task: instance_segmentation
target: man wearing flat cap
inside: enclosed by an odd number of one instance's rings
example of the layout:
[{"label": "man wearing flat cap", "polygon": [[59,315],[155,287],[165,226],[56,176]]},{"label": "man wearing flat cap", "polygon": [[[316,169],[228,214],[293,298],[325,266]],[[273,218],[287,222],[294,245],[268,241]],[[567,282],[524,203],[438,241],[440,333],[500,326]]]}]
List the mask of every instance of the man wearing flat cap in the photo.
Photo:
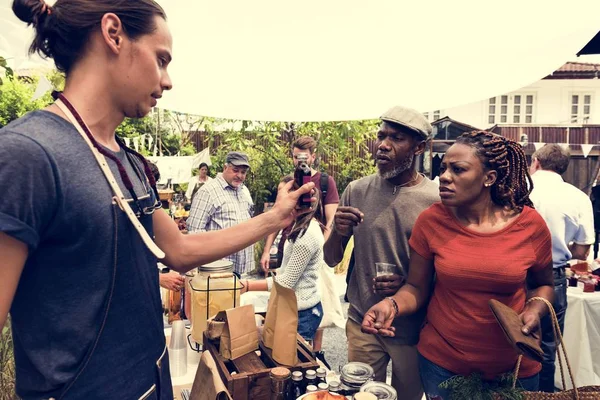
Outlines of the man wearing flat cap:
[{"label": "man wearing flat cap", "polygon": [[[189,232],[219,230],[229,228],[252,218],[254,209],[253,201],[248,188],[243,184],[250,166],[247,154],[237,152],[231,152],[227,154],[223,172],[218,174],[216,178],[208,182],[201,187],[193,199],[187,224]],[[233,262],[234,269],[239,275],[254,270],[254,260],[253,245],[244,249],[225,258]]]},{"label": "man wearing flat cap", "polygon": [[[349,273],[347,295],[349,303],[349,316],[346,327],[349,361],[367,363],[375,369],[375,380],[385,382],[388,362],[392,361],[392,384],[405,400],[421,400],[423,393],[419,372],[416,346],[426,310],[422,310],[409,317],[398,318],[394,321],[395,337],[391,338],[363,333],[360,328],[364,315],[369,308],[383,299],[394,294],[403,284],[408,274],[410,252],[408,243],[413,226],[419,214],[439,199],[438,186],[416,170],[416,156],[423,154],[432,132],[432,127],[420,112],[397,105],[382,115],[376,143],[376,161],[378,173],[351,182],[343,193],[334,220],[333,231],[324,247],[325,260],[332,268],[342,260],[345,248],[351,236],[354,236],[354,265]],[[394,264],[394,274],[378,276],[376,263]]]}]

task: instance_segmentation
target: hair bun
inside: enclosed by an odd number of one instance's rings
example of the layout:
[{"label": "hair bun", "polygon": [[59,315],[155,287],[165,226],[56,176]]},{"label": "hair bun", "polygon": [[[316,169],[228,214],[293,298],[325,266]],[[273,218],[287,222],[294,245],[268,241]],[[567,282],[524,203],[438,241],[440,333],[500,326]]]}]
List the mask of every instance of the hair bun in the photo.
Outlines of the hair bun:
[{"label": "hair bun", "polygon": [[30,25],[32,24],[37,25],[40,19],[44,17],[49,14],[51,9],[49,5],[46,4],[44,0],[14,0],[13,2],[12,9],[15,15],[22,21]]}]

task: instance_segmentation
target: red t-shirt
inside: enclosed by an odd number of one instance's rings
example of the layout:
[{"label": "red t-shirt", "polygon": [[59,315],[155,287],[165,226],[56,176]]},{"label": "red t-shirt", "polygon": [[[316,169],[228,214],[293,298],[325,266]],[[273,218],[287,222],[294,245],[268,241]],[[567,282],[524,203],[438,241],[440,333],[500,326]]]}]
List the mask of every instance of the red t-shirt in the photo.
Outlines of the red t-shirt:
[{"label": "red t-shirt", "polygon": [[[528,270],[537,271],[552,267],[551,236],[543,219],[533,208],[525,207],[520,215],[502,230],[492,233],[477,233],[462,226],[450,210],[440,203],[436,203],[422,213],[417,219],[409,242],[411,249],[427,259],[434,260],[436,279],[432,297],[428,307],[426,323],[420,335],[418,350],[428,360],[454,373],[467,376],[474,372],[482,372],[486,380],[514,370],[518,355],[508,342],[488,306],[488,300],[493,298],[507,305],[519,313],[524,309],[526,298],[526,278]],[[541,364],[523,357],[519,377],[530,377],[540,371]]]}]

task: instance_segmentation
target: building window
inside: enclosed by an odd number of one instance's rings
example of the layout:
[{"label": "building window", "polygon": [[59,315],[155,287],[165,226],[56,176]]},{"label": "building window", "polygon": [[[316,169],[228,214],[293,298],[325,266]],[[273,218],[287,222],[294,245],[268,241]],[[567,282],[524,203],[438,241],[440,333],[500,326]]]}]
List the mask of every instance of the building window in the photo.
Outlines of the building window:
[{"label": "building window", "polygon": [[531,94],[514,94],[512,95],[503,95],[498,97],[490,98],[488,102],[488,123],[492,124],[499,123],[512,123],[517,124],[530,123],[534,123],[534,111],[535,95]]},{"label": "building window", "polygon": [[423,114],[426,119],[430,122],[433,122],[441,118],[441,110],[436,110],[432,112],[424,112]]},{"label": "building window", "polygon": [[592,94],[580,93],[575,93],[571,95],[571,102],[570,119],[571,123],[590,123],[591,112],[592,98]]}]

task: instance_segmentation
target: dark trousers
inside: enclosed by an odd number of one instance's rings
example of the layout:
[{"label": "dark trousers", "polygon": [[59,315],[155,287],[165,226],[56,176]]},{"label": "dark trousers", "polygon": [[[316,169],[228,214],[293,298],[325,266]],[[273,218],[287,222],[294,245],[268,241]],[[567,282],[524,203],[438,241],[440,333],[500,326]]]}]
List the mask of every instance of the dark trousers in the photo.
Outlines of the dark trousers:
[{"label": "dark trousers", "polygon": [[[544,358],[542,362],[542,369],[539,375],[539,391],[553,393],[555,387],[554,380],[556,365],[556,346],[550,314],[547,314],[541,321],[542,336],[541,347],[544,352]],[[556,268],[554,271],[555,296],[553,304],[559,324],[561,335],[564,331],[564,323],[567,306],[567,288],[568,286],[564,271],[564,268]]]}]

